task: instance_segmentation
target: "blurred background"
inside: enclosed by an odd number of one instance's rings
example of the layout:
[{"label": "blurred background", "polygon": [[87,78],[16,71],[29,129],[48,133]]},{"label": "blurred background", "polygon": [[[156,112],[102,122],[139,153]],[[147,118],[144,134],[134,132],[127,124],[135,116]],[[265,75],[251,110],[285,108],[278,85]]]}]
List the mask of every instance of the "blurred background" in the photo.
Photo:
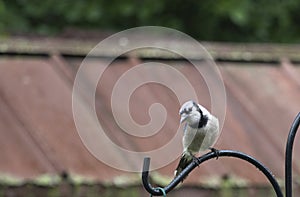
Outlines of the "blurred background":
[{"label": "blurred background", "polygon": [[46,0],[42,2],[37,0],[16,0],[12,1],[4,0],[0,0],[0,34],[5,35],[56,35],[64,33],[77,34],[73,29],[96,30],[106,31],[104,30],[119,31],[132,27],[148,25],[163,26],[177,29],[186,33],[200,40],[251,42],[295,42],[299,41],[300,28],[299,25],[300,16],[299,11],[300,2],[296,0],[280,1],[273,1],[269,0],[255,1],[246,0],[242,1],[234,0],[223,1],[219,0],[213,1],[197,1],[191,0],[184,2],[177,0],[168,0],[154,3],[150,0],[138,1],[118,1],[116,0],[108,2],[103,0],[78,0],[71,3],[68,1],[50,0]]},{"label": "blurred background", "polygon": [[[221,73],[226,88],[227,100],[225,125],[215,148],[239,150],[256,158],[266,165],[274,174],[283,187],[285,143],[291,123],[300,110],[300,1],[295,0],[279,1],[264,0],[258,1],[249,0],[205,1],[190,0],[186,1],[128,1],[80,0],[72,1],[46,0],[0,0],[0,184],[0,196],[150,196],[142,187],[140,174],[127,172],[113,168],[98,160],[89,152],[80,139],[73,119],[72,102],[72,92],[76,74],[83,60],[93,47],[110,35],[129,28],[149,25],[173,28],[189,35],[198,40],[211,54]],[[107,136],[120,147],[130,150],[140,152],[161,147],[173,137],[179,125],[178,111],[180,104],[175,94],[166,87],[156,84],[146,84],[138,88],[131,97],[130,110],[133,118],[140,124],[146,124],[149,120],[148,110],[152,103],[163,103],[168,114],[165,124],[158,133],[147,138],[134,137],[125,133],[114,120],[111,107],[112,90],[120,77],[129,70],[140,64],[150,62],[160,62],[171,66],[189,79],[203,105],[209,109],[211,102],[208,88],[201,75],[197,74],[190,62],[180,56],[159,50],[130,52],[117,57],[113,62],[109,64],[108,59],[115,56],[114,46],[107,46],[106,50],[96,52],[86,63],[90,69],[85,74],[85,79],[88,83],[96,68],[106,69],[97,86],[95,103],[99,121],[104,125]],[[276,196],[265,177],[253,167],[246,163],[235,159],[220,158],[206,163],[193,171],[180,187],[168,194],[168,196]],[[152,185],[164,186],[171,181],[179,158],[166,166],[151,173]],[[159,41],[167,46],[172,41],[177,51],[183,51],[187,55],[200,62],[202,57],[198,56],[187,46],[163,36]],[[300,159],[294,153],[293,170],[295,195],[300,194]],[[151,73],[157,77],[178,84],[177,80],[161,73]],[[109,155],[120,155],[114,150],[100,150]],[[131,165],[135,162],[123,157],[124,165]],[[148,35],[141,35],[137,41],[142,42],[148,39]],[[295,141],[295,151],[300,150],[300,143]],[[146,75],[142,73],[138,77],[142,79]],[[86,102],[83,95],[82,104]]]}]

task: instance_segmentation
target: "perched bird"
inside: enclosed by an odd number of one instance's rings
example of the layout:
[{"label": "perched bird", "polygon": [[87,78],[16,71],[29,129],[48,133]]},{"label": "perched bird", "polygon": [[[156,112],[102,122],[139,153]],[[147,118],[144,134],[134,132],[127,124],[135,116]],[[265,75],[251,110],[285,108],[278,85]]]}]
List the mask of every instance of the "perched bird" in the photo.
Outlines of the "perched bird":
[{"label": "perched bird", "polygon": [[181,115],[180,124],[185,122],[183,140],[183,152],[179,163],[177,167],[175,173],[174,171],[175,176],[179,175],[182,170],[190,164],[194,159],[198,159],[195,156],[198,152],[203,151],[210,149],[215,152],[217,150],[211,147],[216,141],[218,137],[219,133],[219,124],[218,119],[208,112],[209,111],[202,106],[198,104],[193,101],[186,101],[181,107],[179,111],[180,117]]}]

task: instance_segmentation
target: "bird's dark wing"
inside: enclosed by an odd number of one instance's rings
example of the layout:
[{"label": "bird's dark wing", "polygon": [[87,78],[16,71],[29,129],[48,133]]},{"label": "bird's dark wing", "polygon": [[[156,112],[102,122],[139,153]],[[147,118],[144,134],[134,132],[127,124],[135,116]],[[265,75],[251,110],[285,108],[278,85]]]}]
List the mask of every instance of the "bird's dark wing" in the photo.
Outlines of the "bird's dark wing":
[{"label": "bird's dark wing", "polygon": [[175,172],[176,172],[175,175],[176,176],[178,176],[188,165],[192,162],[192,158],[187,155],[183,154],[180,160]]}]

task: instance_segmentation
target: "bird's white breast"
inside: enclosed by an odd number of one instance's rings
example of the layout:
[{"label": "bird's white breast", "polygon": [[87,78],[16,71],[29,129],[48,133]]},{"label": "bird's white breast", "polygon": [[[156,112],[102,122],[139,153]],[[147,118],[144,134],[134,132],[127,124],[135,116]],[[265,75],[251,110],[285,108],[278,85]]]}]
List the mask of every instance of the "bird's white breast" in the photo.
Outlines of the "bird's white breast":
[{"label": "bird's white breast", "polygon": [[219,126],[218,119],[213,116],[210,116],[208,121],[206,125],[202,128],[193,128],[188,125],[190,124],[187,124],[185,130],[183,140],[183,146],[185,151],[188,151],[192,153],[197,153],[200,151],[204,151],[211,147],[216,142],[219,132]]}]

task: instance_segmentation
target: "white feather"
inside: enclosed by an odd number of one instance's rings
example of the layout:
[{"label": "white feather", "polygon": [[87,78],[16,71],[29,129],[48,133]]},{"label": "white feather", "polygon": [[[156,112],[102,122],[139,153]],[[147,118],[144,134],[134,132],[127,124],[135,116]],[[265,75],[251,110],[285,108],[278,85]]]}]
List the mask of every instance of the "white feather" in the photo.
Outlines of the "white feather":
[{"label": "white feather", "polygon": [[208,110],[202,106],[192,101],[188,101],[182,105],[179,111],[181,118],[180,122],[187,122],[184,128],[183,145],[183,151],[182,156],[178,165],[175,172],[176,176],[191,162],[195,154],[201,151],[204,151],[212,147],[216,141],[219,135],[219,123],[217,118],[210,114]]},{"label": "white feather", "polygon": [[[200,151],[204,151],[208,149],[213,146],[217,139],[219,135],[219,123],[217,118],[210,114],[208,110],[204,107],[203,106],[198,104],[198,105],[201,110],[203,114],[203,116],[207,116],[208,120],[206,125],[202,128],[194,128],[190,126],[194,124],[194,125],[199,123],[201,116],[199,112],[197,111],[192,111],[187,115],[186,122],[187,122],[185,127],[183,139],[183,145],[184,151],[188,151],[194,154],[198,153]],[[190,101],[189,101],[182,105],[181,111],[188,110],[186,109],[191,108],[194,102]]]}]

